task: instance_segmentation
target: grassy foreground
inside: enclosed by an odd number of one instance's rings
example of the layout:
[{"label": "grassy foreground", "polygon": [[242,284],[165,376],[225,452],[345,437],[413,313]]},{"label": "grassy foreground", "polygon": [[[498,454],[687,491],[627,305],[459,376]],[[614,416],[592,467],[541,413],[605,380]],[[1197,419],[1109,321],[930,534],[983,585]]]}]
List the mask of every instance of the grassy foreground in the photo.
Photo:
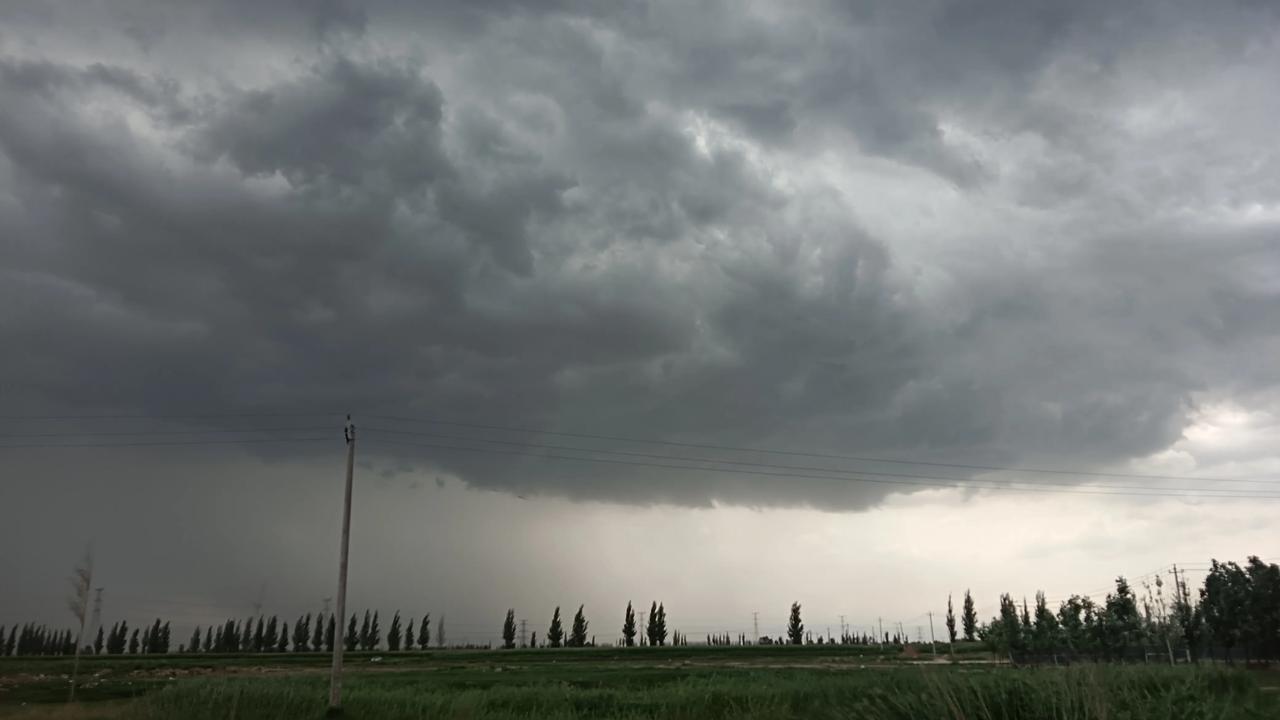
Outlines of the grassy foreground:
[{"label": "grassy foreground", "polygon": [[[364,719],[470,718],[480,720],[521,718],[865,718],[869,720],[917,720],[927,718],[1062,720],[1078,718],[1172,719],[1211,718],[1278,718],[1280,706],[1274,693],[1263,692],[1251,675],[1212,668],[1101,667],[1032,670],[937,668],[887,668],[832,670],[789,668],[761,669],[575,669],[566,673],[544,667],[355,673],[346,684],[345,716]],[[324,716],[325,678],[317,675],[279,677],[225,678],[183,681],[149,694],[134,702],[120,717],[148,720],[164,718],[263,720],[315,719]]]},{"label": "grassy foreground", "polygon": [[[865,648],[786,647],[459,651],[350,656],[344,694],[347,718],[462,718],[485,720],[508,718],[716,718],[1017,719],[1280,718],[1280,672],[1215,666],[1083,665],[1067,668],[1018,669],[992,664],[982,653],[956,652],[958,664],[918,655],[881,653]],[[182,655],[92,657],[81,666],[80,705],[65,705],[70,663],[58,658],[9,658],[0,663],[0,720],[152,720],[172,718],[316,720],[324,716],[329,657],[319,654],[277,655]]]}]

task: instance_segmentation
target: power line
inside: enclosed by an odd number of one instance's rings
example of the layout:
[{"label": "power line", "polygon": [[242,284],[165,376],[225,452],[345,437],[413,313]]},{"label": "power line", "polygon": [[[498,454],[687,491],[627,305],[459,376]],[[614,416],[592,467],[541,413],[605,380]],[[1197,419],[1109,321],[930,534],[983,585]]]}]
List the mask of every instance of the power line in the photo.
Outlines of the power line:
[{"label": "power line", "polygon": [[[986,465],[798,451],[664,440],[623,436],[548,430],[525,427],[455,421],[433,418],[386,415],[367,415],[373,418],[392,421],[422,423],[531,434],[537,434],[689,448],[906,465],[914,465],[997,472],[1070,475],[1088,477],[1207,482],[1249,482],[1271,485],[1277,482],[1244,478],[1230,478],[1109,472],[1014,466]],[[303,412],[258,412],[167,414],[124,413],[112,414],[14,415],[0,416],[1,421],[145,420],[189,420],[255,417],[327,417],[344,416],[344,412],[307,411]],[[889,473],[820,469],[829,472],[858,472],[862,474],[895,477],[900,476]],[[105,433],[83,432],[69,435],[125,435],[129,433]],[[9,435],[0,437],[45,437],[45,435]],[[902,475],[909,478],[940,479],[930,476]],[[232,430],[211,430],[205,432],[251,432]],[[279,428],[262,428],[254,431],[283,430]],[[23,445],[0,445],[0,447],[27,447]],[[738,464],[734,461],[717,460],[715,462]],[[499,442],[503,441],[474,439],[483,442]],[[170,434],[161,430],[153,434]]]},{"label": "power line", "polygon": [[252,433],[265,432],[307,432],[332,431],[332,428],[325,426],[310,426],[308,427],[278,427],[231,429],[213,429],[170,431],[145,430],[139,431],[89,431],[58,433],[14,433],[0,434],[0,439],[23,438],[59,438],[137,436],[164,436],[187,435]]},{"label": "power line", "polygon": [[[562,450],[666,460],[706,463],[807,472],[818,472],[943,481],[965,481],[965,478],[847,469],[775,464],[714,458],[679,456],[642,452],[594,448],[471,437],[372,427],[368,431],[407,436],[424,437],[453,441],[475,442],[541,449]],[[1067,487],[1079,487],[1079,483],[1068,483],[1045,481],[1010,480],[1015,483]],[[1147,486],[1108,484],[1104,487],[1115,489],[1148,490],[1161,490]],[[1232,482],[1247,482],[1268,485],[1275,487],[1275,483],[1256,480],[1241,480]],[[1005,482],[997,479],[984,480],[988,482]],[[1236,490],[1229,489],[1225,491],[1247,492],[1243,489]]]},{"label": "power line", "polygon": [[304,442],[332,442],[333,438],[325,438],[308,437],[304,438],[258,438],[211,440],[138,442],[110,443],[38,443],[16,444],[0,444],[0,449],[59,448],[104,448],[127,447],[164,446],[188,446],[244,444],[279,443]]},{"label": "power line", "polygon": [[480,448],[380,439],[375,438],[368,442],[384,445],[396,445],[503,455],[534,457],[538,458],[681,470],[791,478],[795,479],[844,480],[852,482],[962,489],[979,489],[1028,492],[1153,497],[1264,499],[1280,499],[1280,495],[1210,493],[1200,491],[1162,492],[1108,491],[1104,489],[1062,489],[1014,487],[1010,485],[977,485],[974,480],[957,483],[918,482],[902,479],[883,479],[866,477],[813,475],[767,471],[693,466],[603,458],[590,458],[491,448]]},{"label": "power line", "polygon": [[249,417],[325,417],[342,416],[346,413],[339,412],[311,411],[309,412],[249,412],[186,414],[150,414],[144,413],[122,414],[77,414],[55,415],[0,415],[0,421],[60,421],[83,420],[186,420]]},{"label": "power line", "polygon": [[1213,478],[1188,476],[1106,472],[1011,466],[984,465],[897,459],[839,454],[794,451],[766,448],[756,448],[596,434],[546,430],[425,418],[371,414],[365,417],[400,422],[414,422],[532,434],[539,434],[646,444],[656,444],[680,447],[738,452],[746,452],[894,464],[917,465],[1003,472],[1017,472],[1142,479],[1234,482],[1237,478]]}]

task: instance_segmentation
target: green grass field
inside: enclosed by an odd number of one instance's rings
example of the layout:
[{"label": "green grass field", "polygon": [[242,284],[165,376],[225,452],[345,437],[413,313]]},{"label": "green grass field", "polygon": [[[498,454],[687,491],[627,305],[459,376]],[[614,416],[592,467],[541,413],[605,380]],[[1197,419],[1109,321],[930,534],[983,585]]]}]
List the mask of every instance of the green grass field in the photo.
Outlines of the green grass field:
[{"label": "green grass field", "polygon": [[[1239,668],[1083,665],[1070,668],[1017,669],[980,663],[923,663],[844,648],[690,648],[619,650],[445,652],[381,656],[380,663],[365,653],[351,656],[345,686],[345,717],[365,719],[470,718],[481,720],[516,718],[911,718],[1035,719],[1114,718],[1280,718],[1279,673]],[[157,718],[284,720],[324,717],[328,681],[326,659],[319,655],[211,657],[183,656],[89,658],[81,667],[86,681],[78,707],[65,707],[67,661],[54,659],[0,660],[0,718],[19,720]]]}]

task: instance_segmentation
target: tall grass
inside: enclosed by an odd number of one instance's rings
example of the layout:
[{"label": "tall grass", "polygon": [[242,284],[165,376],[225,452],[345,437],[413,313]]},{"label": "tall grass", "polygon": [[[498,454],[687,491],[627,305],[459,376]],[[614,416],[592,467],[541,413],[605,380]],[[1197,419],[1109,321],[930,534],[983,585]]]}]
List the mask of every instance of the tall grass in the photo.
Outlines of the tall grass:
[{"label": "tall grass", "polygon": [[[368,719],[470,718],[475,720],[600,718],[611,719],[672,718],[864,718],[868,720],[1083,720],[1087,719],[1186,720],[1205,718],[1280,718],[1275,696],[1262,693],[1248,674],[1212,668],[1158,668],[1101,666],[1031,670],[930,668],[847,670],[727,670],[657,675],[628,682],[625,671],[602,678],[557,677],[542,670],[508,669],[503,673],[393,672],[353,674],[346,683],[346,717]],[[321,676],[184,681],[140,699],[128,716],[147,720],[162,718],[273,720],[313,719],[323,716],[326,684]]]}]

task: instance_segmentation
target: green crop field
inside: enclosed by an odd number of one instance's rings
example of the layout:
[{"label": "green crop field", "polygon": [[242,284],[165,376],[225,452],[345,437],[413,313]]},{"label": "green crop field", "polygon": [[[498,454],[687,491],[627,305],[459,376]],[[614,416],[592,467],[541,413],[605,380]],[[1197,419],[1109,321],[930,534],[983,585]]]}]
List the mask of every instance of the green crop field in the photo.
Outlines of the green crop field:
[{"label": "green crop field", "polygon": [[[1280,718],[1277,671],[1222,666],[1082,665],[1066,668],[1019,669],[987,663],[981,653],[962,653],[974,662],[913,662],[907,658],[808,646],[800,648],[731,648],[609,649],[417,653],[352,656],[344,685],[346,718],[619,718],[984,718],[1066,720],[1076,718]],[[82,703],[69,708],[64,703],[69,662],[61,658],[0,661],[0,719],[161,718],[283,720],[324,717],[328,677],[325,656],[316,654],[253,656],[97,657],[83,663]]]}]

